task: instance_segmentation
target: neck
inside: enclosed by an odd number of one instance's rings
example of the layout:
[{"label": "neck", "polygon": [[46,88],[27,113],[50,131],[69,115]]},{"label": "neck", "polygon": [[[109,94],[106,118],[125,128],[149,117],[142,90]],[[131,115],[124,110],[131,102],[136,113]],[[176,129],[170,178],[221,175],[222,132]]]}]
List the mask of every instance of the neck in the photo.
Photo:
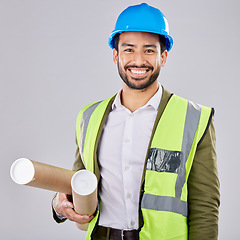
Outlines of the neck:
[{"label": "neck", "polygon": [[132,112],[136,111],[139,108],[145,105],[154,95],[157,91],[159,86],[158,85],[158,81],[156,80],[155,82],[150,85],[147,89],[137,90],[129,88],[124,82],[123,84],[123,88],[121,96],[121,99],[122,105],[129,109]]}]

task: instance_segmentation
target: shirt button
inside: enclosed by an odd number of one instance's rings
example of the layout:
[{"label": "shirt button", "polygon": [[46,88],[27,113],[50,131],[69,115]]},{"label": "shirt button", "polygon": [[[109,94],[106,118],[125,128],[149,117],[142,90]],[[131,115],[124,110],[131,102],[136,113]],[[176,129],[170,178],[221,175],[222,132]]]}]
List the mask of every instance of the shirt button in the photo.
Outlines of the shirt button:
[{"label": "shirt button", "polygon": [[132,196],[132,194],[131,193],[127,193],[127,198],[131,198]]},{"label": "shirt button", "polygon": [[131,223],[132,227],[133,226],[135,225],[135,221],[132,220]]},{"label": "shirt button", "polygon": [[125,169],[126,171],[129,170],[130,167],[129,166],[125,166]]},{"label": "shirt button", "polygon": [[125,139],[124,140],[125,143],[129,143],[131,141],[127,138]]},{"label": "shirt button", "polygon": [[134,114],[132,113],[129,114],[130,117],[134,117]]}]

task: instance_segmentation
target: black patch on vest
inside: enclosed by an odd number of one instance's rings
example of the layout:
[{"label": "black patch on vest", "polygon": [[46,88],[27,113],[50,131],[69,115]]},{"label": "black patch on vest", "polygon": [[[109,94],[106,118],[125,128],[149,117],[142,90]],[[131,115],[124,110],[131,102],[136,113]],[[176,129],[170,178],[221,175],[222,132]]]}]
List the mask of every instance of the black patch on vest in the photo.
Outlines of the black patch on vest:
[{"label": "black patch on vest", "polygon": [[170,151],[162,149],[155,148],[151,148],[149,151],[148,157],[146,165],[146,170],[151,170],[159,172],[166,172],[175,173],[179,173],[182,160],[182,152],[178,151]]}]

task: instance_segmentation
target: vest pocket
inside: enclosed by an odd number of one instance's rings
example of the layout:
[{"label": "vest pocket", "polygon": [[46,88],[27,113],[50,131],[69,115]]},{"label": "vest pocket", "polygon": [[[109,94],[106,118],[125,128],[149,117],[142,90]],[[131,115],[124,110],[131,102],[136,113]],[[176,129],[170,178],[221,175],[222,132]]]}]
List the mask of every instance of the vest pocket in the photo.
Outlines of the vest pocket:
[{"label": "vest pocket", "polygon": [[140,232],[140,239],[147,240],[187,240],[188,238],[188,232],[187,217],[182,216],[181,214],[177,214],[172,212],[161,211],[157,211],[145,209],[142,209],[144,224]]},{"label": "vest pocket", "polygon": [[146,170],[150,170],[160,172],[179,173],[181,164],[182,162],[182,152],[178,151],[171,151],[163,149],[155,148],[151,148],[149,151],[149,152],[146,165]]},{"label": "vest pocket", "polygon": [[178,174],[174,173],[163,172],[159,172],[150,170],[146,170],[145,181],[144,188],[144,192],[148,194],[160,195],[165,196],[170,196],[175,197],[175,186]]}]

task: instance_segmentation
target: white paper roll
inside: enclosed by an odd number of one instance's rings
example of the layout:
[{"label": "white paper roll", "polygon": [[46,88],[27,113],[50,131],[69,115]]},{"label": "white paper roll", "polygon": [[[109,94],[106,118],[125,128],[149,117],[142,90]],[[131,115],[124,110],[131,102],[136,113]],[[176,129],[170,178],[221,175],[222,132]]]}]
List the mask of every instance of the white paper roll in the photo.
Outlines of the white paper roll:
[{"label": "white paper roll", "polygon": [[86,170],[80,170],[73,175],[71,182],[72,190],[76,192],[78,194],[84,196],[89,195],[93,193],[97,187],[97,179],[95,175],[95,174],[90,171]]},{"label": "white paper roll", "polygon": [[29,159],[25,158],[20,158],[13,163],[10,170],[10,175],[13,181],[18,184],[27,184],[32,181],[33,177],[34,179],[35,170],[33,164]]}]

